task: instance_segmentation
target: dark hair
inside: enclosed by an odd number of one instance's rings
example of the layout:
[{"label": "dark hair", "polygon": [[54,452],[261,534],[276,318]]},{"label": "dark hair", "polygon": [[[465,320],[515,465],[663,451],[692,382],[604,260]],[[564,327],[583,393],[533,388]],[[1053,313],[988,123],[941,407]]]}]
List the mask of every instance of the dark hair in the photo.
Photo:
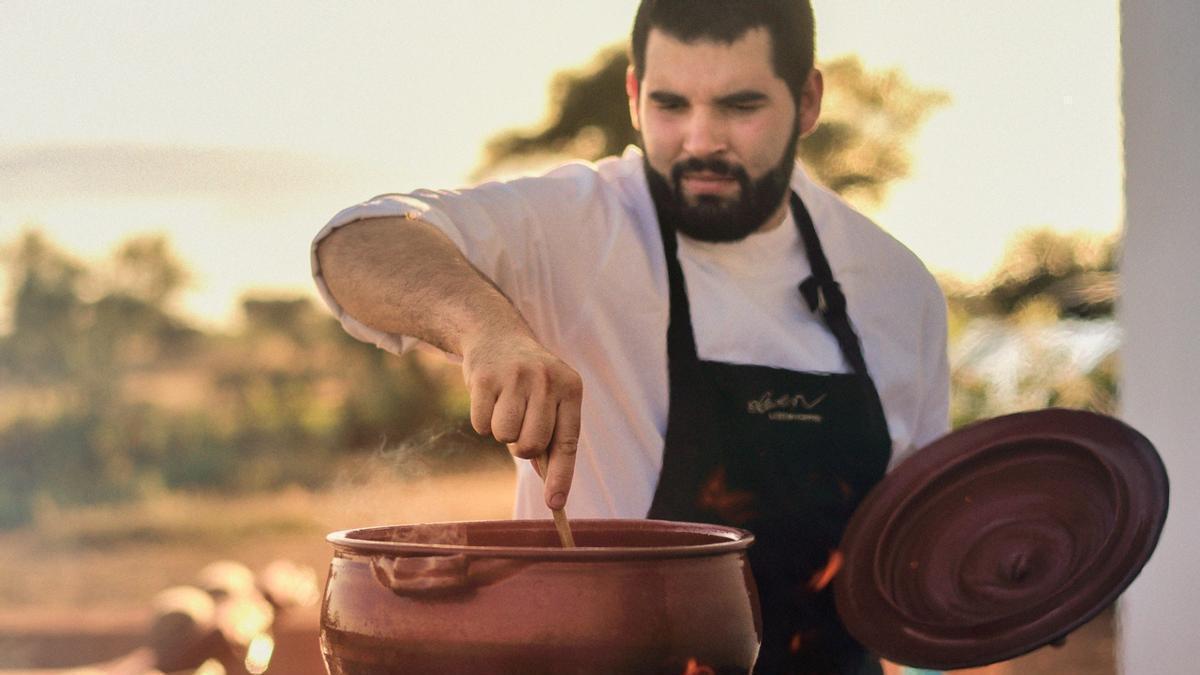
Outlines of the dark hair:
[{"label": "dark hair", "polygon": [[813,13],[810,0],[641,0],[635,19],[631,39],[631,59],[638,82],[642,82],[645,72],[646,46],[652,27],[684,42],[707,40],[730,44],[742,37],[749,30],[761,27],[768,29],[771,39],[774,71],[787,84],[795,100],[799,102],[804,84],[814,64],[815,50],[815,35]]}]

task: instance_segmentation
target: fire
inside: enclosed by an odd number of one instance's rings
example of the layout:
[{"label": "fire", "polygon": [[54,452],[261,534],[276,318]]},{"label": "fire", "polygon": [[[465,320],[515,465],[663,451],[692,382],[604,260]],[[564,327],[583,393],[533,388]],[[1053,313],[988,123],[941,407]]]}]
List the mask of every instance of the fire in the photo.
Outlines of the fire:
[{"label": "fire", "polygon": [[727,485],[727,479],[724,467],[719,467],[710,477],[701,488],[697,501],[698,506],[714,512],[727,522],[734,525],[743,524],[754,518],[756,514],[755,503],[756,499],[754,493],[743,490],[730,490]]},{"label": "fire", "polygon": [[808,587],[812,592],[819,592],[827,587],[836,575],[841,569],[844,563],[844,557],[840,550],[835,549],[831,551],[827,564],[822,568],[814,573],[809,582]]},{"label": "fire", "polygon": [[696,658],[690,658],[687,663],[682,675],[717,675],[712,667],[702,664]]}]

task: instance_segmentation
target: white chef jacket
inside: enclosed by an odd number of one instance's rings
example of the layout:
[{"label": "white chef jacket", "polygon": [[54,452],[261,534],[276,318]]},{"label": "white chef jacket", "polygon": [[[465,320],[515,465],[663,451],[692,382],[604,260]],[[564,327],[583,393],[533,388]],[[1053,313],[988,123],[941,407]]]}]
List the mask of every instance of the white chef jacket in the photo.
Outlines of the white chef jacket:
[{"label": "white chef jacket", "polygon": [[[669,399],[666,340],[669,311],[667,275],[655,210],[647,187],[641,152],[631,147],[619,158],[566,164],[544,175],[483,184],[470,189],[383,195],[339,212],[318,234],[312,245],[313,276],[321,296],[351,335],[397,354],[417,343],[412,337],[387,334],[359,323],[342,309],[323,282],[315,246],[334,229],[362,218],[415,216],[439,228],[510,298],[542,343],[583,377],[581,433],[569,505],[572,517],[641,518],[649,511],[661,467]],[[835,277],[847,297],[848,314],[862,342],[866,363],[880,396],[893,442],[893,462],[944,433],[948,426],[949,377],[945,299],[932,276],[908,249],[828,190],[811,181],[798,162],[792,183],[811,215]],[[707,360],[823,372],[851,372],[830,331],[804,303],[796,286],[811,272],[791,213],[780,226],[734,243],[700,243],[679,234],[678,255],[686,282],[699,358]],[[528,462],[519,461],[515,517],[548,517],[542,485]]]}]

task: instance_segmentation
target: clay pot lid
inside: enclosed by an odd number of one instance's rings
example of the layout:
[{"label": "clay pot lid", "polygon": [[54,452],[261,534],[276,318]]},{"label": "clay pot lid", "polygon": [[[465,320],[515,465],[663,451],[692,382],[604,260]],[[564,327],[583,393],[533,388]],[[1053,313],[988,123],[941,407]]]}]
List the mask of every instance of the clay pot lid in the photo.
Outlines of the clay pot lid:
[{"label": "clay pot lid", "polygon": [[842,543],[845,567],[835,580],[836,608],[852,635],[879,655],[900,664],[942,670],[980,666],[1015,657],[1061,639],[1107,607],[1136,577],[1156,546],[1168,509],[1168,481],[1163,463],[1146,437],[1116,419],[1082,411],[1052,409],[1000,417],[955,430],[907,458],[870,492],[851,519]]}]

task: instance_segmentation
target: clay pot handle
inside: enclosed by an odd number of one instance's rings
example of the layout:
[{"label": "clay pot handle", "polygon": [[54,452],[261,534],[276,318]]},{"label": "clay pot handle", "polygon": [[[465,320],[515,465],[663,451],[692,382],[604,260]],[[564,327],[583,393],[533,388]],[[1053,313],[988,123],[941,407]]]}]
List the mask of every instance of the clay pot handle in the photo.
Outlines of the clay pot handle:
[{"label": "clay pot handle", "polygon": [[413,596],[427,596],[449,594],[469,589],[469,566],[467,556],[460,554],[447,555],[411,556],[394,557],[385,555],[371,557],[371,567],[375,577],[380,583],[398,595]]}]

